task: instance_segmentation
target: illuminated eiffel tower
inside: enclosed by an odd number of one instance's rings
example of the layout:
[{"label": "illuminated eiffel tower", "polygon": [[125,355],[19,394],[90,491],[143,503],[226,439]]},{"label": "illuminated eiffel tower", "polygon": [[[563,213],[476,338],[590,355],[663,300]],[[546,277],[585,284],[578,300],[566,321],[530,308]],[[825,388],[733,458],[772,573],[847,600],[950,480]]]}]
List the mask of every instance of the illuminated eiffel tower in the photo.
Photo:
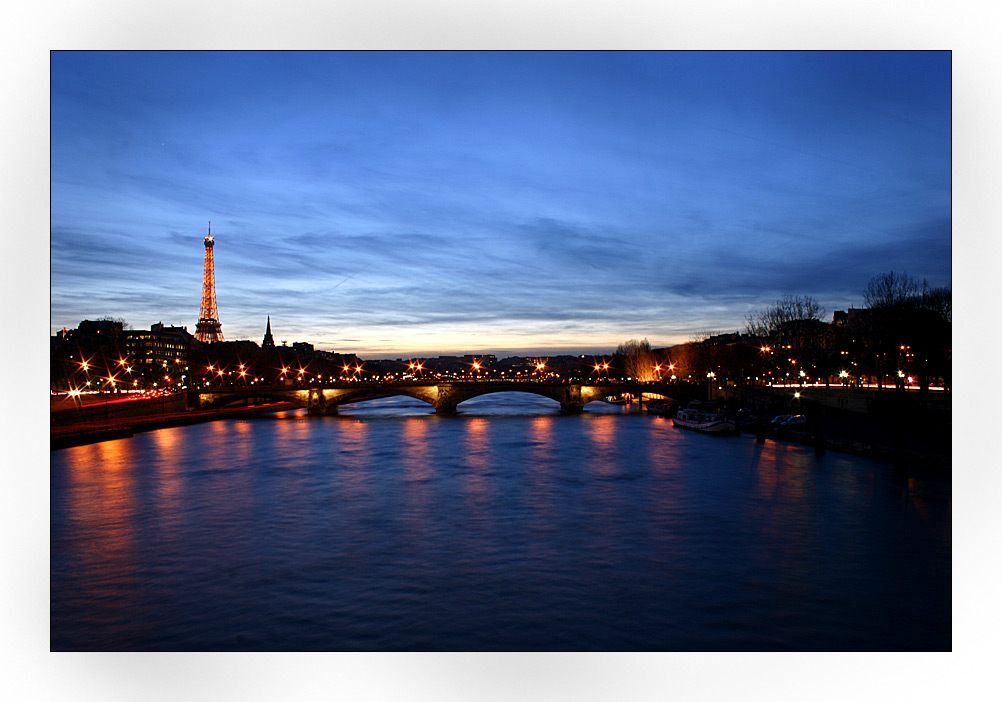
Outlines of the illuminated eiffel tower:
[{"label": "illuminated eiffel tower", "polygon": [[214,242],[211,232],[211,222],[209,222],[209,231],[204,240],[205,254],[203,280],[203,287],[199,317],[195,337],[199,341],[208,343],[224,341],[221,329],[221,324],[218,320],[218,313],[216,303],[214,277],[214,261],[213,254]]}]

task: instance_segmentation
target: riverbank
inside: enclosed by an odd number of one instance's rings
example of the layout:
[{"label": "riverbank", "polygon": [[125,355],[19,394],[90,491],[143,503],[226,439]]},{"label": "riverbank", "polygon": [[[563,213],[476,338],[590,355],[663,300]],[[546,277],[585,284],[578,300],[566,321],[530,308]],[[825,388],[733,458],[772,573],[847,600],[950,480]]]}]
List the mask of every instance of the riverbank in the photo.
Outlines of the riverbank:
[{"label": "riverbank", "polygon": [[[952,470],[952,393],[903,392],[892,389],[860,389],[809,387],[777,387],[752,385],[723,387],[717,397],[733,412],[740,407],[749,408],[763,421],[761,432],[778,440],[814,446],[819,449],[851,454],[891,462],[902,468],[920,467],[946,473]],[[803,414],[807,423],[788,427],[773,427],[768,422],[778,414]],[[757,435],[761,428],[750,422],[742,430]]]},{"label": "riverbank", "polygon": [[[952,470],[951,451],[907,444],[903,439],[897,441],[890,431],[878,439],[873,438],[874,432],[870,426],[863,431],[850,432],[840,431],[829,425],[818,438],[812,430],[785,428],[766,429],[763,433],[764,437],[786,442],[812,446],[817,450],[827,450],[890,462],[902,468],[918,467],[948,474]],[[745,433],[756,434],[756,427],[742,427]]]},{"label": "riverbank", "polygon": [[151,414],[109,418],[75,416],[68,418],[54,413],[50,427],[50,449],[64,448],[131,436],[139,432],[229,418],[235,418],[267,412],[273,412],[297,408],[291,403],[270,403],[236,408],[184,411],[168,411]]}]

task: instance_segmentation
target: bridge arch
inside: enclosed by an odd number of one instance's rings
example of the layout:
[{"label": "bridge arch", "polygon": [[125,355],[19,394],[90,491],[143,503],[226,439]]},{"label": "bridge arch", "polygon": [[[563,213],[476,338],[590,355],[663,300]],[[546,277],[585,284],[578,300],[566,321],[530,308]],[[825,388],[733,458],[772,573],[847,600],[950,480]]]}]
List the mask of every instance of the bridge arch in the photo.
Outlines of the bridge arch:
[{"label": "bridge arch", "polygon": [[325,391],[325,413],[332,414],[337,413],[337,408],[343,405],[358,404],[391,397],[405,397],[418,400],[436,408],[437,388],[413,388],[404,386],[392,388],[357,388],[344,391]]},{"label": "bridge arch", "polygon": [[460,408],[469,407],[466,403],[490,396],[529,396],[535,398],[542,398],[547,401],[547,405],[553,404],[552,409],[560,409],[561,405],[560,400],[549,393],[543,392],[535,388],[517,389],[509,389],[488,389],[461,400],[457,404]]},{"label": "bridge arch", "polygon": [[677,388],[627,382],[596,384],[505,381],[461,382],[355,383],[324,387],[318,386],[292,388],[280,387],[254,389],[248,388],[233,388],[214,390],[191,391],[189,395],[189,407],[218,407],[257,400],[289,402],[317,414],[335,414],[339,406],[395,396],[410,397],[430,404],[438,414],[455,414],[461,403],[482,396],[499,393],[523,393],[548,398],[559,403],[561,411],[569,413],[582,412],[586,404],[608,396],[627,392],[635,396],[645,395],[665,397],[667,392],[675,397]]},{"label": "bridge arch", "polygon": [[[251,392],[234,392],[223,391],[219,392],[198,392],[195,402],[189,401],[189,409],[218,409],[263,403],[267,402],[300,404],[287,393],[273,391]],[[300,405],[306,408],[306,403]]]}]

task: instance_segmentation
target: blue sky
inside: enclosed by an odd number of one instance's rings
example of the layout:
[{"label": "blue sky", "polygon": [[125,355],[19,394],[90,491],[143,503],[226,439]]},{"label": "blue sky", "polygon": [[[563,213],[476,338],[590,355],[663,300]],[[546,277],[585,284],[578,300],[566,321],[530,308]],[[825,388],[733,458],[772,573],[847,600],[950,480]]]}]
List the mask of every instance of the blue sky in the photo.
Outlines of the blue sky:
[{"label": "blue sky", "polygon": [[54,52],[51,57],[51,330],[110,314],[140,329],[158,321],[194,328],[200,304],[204,236],[209,219],[216,242],[216,294],[224,336],[260,341],[268,314],[276,337],[372,358],[455,352],[600,353],[629,338],[647,338],[656,346],[682,342],[701,332],[743,330],[746,315],[787,294],[814,295],[828,312],[861,303],[868,279],[893,269],[937,285],[951,284],[951,56],[945,52],[402,53]]}]

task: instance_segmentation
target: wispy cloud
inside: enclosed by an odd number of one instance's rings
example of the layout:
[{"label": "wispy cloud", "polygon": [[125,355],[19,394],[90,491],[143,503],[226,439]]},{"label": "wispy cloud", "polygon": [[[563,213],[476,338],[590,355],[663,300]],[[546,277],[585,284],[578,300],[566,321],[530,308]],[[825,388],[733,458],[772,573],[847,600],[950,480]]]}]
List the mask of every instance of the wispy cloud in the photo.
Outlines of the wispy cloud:
[{"label": "wispy cloud", "polygon": [[267,314],[288,339],[383,350],[456,345],[592,346],[647,336],[660,343],[686,340],[693,329],[740,329],[747,313],[787,293],[815,295],[829,310],[857,301],[868,278],[892,268],[947,285],[950,271],[950,57],[918,53],[586,54],[120,54],[57,52],[52,61],[52,327],[73,326],[88,316],[120,316],[141,327],[160,320],[194,325],[200,294],[205,227],[213,221],[218,304],[226,338],[261,338]]}]

